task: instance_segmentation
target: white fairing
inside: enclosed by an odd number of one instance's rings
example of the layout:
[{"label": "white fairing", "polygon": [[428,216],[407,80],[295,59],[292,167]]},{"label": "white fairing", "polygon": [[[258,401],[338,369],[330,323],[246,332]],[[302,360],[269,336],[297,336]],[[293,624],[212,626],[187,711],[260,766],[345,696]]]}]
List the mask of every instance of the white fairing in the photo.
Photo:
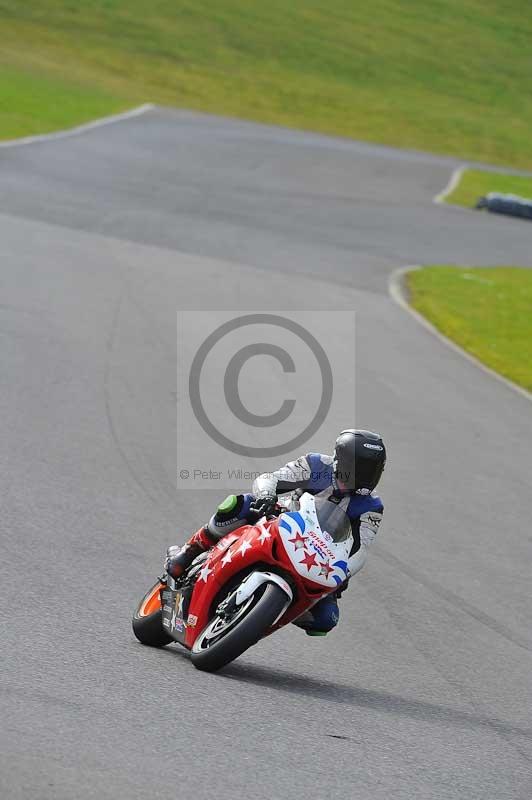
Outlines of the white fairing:
[{"label": "white fairing", "polygon": [[300,499],[300,512],[282,514],[279,520],[279,533],[285,550],[298,574],[330,590],[335,588],[345,581],[349,573],[348,562],[353,540],[352,535],[344,541],[335,543],[327,532],[321,530],[316,512],[314,497],[306,492]]},{"label": "white fairing", "polygon": [[275,583],[284,591],[287,596],[287,605],[292,602],[293,596],[292,590],[287,581],[277,574],[268,572],[254,572],[245,578],[236,591],[236,604],[239,605],[252,596],[259,586],[265,583]]}]

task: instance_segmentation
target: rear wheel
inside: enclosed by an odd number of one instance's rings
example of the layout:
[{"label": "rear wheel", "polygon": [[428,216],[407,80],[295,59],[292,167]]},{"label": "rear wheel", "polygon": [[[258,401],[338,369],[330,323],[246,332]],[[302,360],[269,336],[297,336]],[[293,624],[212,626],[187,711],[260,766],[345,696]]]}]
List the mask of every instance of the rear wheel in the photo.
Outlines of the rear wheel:
[{"label": "rear wheel", "polygon": [[207,671],[214,671],[231,662],[259,640],[265,632],[277,619],[287,604],[287,596],[279,586],[273,583],[265,583],[258,587],[254,594],[235,609],[233,613],[222,615],[217,613],[195,640],[191,654],[191,660],[196,668]]},{"label": "rear wheel", "polygon": [[165,632],[162,623],[162,613],[160,591],[164,586],[158,581],[147,593],[141,601],[133,617],[132,622],[133,631],[138,640],[143,644],[154,647],[162,647],[174,640]]}]

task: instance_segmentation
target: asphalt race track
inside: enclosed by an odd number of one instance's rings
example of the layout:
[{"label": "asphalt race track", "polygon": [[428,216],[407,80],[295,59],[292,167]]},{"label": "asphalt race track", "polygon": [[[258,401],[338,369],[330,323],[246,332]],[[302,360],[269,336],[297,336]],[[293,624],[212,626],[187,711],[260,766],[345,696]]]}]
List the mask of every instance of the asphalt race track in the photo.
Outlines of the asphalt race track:
[{"label": "asphalt race track", "polygon": [[[65,139],[0,149],[1,533],[0,796],[6,800],[74,798],[307,798],[524,800],[532,797],[532,655],[530,555],[531,403],[442,344],[389,298],[387,284],[393,269],[412,263],[532,264],[531,228],[528,222],[437,206],[430,199],[445,186],[456,161],[196,114],[157,109],[139,117]],[[257,308],[357,309],[356,425],[381,430],[388,443],[389,465],[382,486],[386,517],[368,565],[341,600],[341,626],[325,639],[311,639],[293,627],[266,639],[217,676],[198,673],[178,646],[156,651],[138,645],[129,627],[132,609],[159,569],[165,547],[203,523],[217,496],[176,490],[176,309]],[[337,429],[352,421],[328,419],[311,446],[329,452]]]}]

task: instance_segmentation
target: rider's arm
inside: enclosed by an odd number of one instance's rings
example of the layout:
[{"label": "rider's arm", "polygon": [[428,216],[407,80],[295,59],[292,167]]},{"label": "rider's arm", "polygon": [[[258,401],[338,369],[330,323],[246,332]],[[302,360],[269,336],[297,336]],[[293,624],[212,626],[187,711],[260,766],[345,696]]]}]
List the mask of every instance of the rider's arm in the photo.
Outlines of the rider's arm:
[{"label": "rider's arm", "polygon": [[[355,542],[359,541],[359,547],[350,556],[348,560],[348,565],[349,575],[352,576],[362,569],[366,562],[368,549],[376,536],[383,517],[383,509],[382,505],[379,511],[366,512],[360,516],[358,526],[353,519],[352,523]],[[355,527],[358,528],[355,535]]]},{"label": "rider's arm", "polygon": [[224,500],[210,520],[207,526],[209,532],[213,537],[220,538],[226,534],[240,527],[247,519],[256,498],[270,498],[274,504],[278,494],[282,494],[299,489],[306,489],[311,476],[311,470],[306,455],[271,473],[265,473],[257,477],[252,486],[252,494],[238,495],[231,495]]},{"label": "rider's arm", "polygon": [[269,473],[265,473],[257,477],[253,483],[252,490],[253,495],[257,497],[268,494],[274,496],[294,491],[297,489],[306,489],[311,477],[311,468],[307,456],[301,456],[296,460],[288,463],[279,469]]}]

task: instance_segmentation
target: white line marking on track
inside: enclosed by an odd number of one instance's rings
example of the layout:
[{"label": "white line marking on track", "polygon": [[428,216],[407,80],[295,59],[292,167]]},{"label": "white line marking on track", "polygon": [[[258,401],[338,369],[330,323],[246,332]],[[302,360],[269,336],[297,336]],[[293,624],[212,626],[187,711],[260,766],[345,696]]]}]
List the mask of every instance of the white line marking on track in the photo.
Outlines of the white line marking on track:
[{"label": "white line marking on track", "polygon": [[530,401],[532,401],[532,394],[525,389],[491,369],[478,359],[463,349],[443,334],[422,315],[411,306],[406,298],[404,286],[404,279],[406,274],[423,268],[418,265],[412,265],[397,269],[390,275],[388,288],[391,298],[400,306],[412,316],[426,329],[451,349],[458,353],[464,358],[489,375]]},{"label": "white line marking on track", "polygon": [[437,204],[443,204],[445,201],[447,196],[451,194],[460,182],[463,173],[468,167],[467,163],[454,169],[447,185],[444,189],[433,198],[433,202]]},{"label": "white line marking on track", "polygon": [[82,134],[86,132],[94,129],[126,120],[139,116],[155,108],[155,104],[147,103],[122,113],[101,118],[92,121],[72,128],[46,134],[23,137],[18,139],[4,141],[0,141],[0,148],[12,147],[61,139]]}]

